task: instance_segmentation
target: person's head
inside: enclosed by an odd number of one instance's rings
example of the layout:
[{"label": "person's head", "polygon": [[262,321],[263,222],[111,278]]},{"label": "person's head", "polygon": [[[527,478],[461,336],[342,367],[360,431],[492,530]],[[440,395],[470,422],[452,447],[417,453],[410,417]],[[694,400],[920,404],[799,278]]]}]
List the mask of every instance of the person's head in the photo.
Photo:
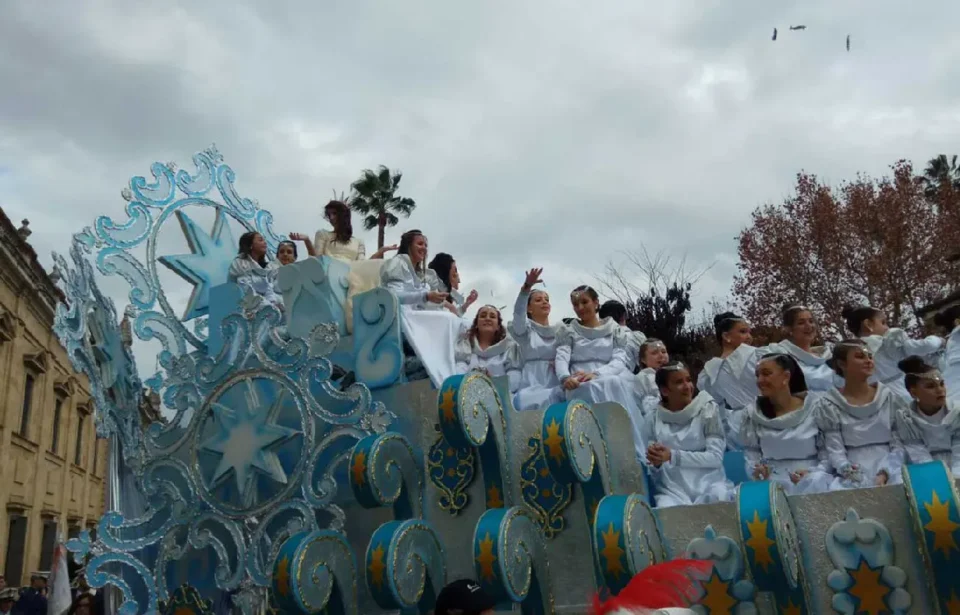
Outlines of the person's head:
[{"label": "person's head", "polygon": [[41,590],[46,587],[47,582],[45,577],[39,574],[32,574],[31,577],[31,587],[36,590]]},{"label": "person's head", "polygon": [[960,325],[960,304],[950,307],[942,312],[937,313],[934,318],[934,324],[939,327],[943,328],[948,334],[955,328]]},{"label": "person's head", "polygon": [[444,286],[446,292],[459,289],[460,279],[458,270],[455,259],[449,254],[441,252],[436,254],[430,262],[428,267],[436,273],[438,278]]},{"label": "person's head", "polygon": [[695,387],[689,369],[680,361],[671,361],[658,369],[655,375],[655,382],[665,406],[671,410],[680,410],[687,406],[693,399]]},{"label": "person's head", "polygon": [[68,615],[93,615],[94,607],[94,599],[92,595],[88,593],[80,593],[72,603],[68,612]]},{"label": "person's head", "polygon": [[253,231],[248,231],[241,235],[238,243],[239,245],[238,254],[248,256],[258,262],[263,263],[267,250],[267,243],[261,234]]},{"label": "person's head", "polygon": [[527,316],[536,321],[547,321],[551,310],[549,294],[543,290],[534,290],[529,293],[527,304]]},{"label": "person's head", "polygon": [[325,205],[324,212],[325,219],[330,223],[333,228],[334,234],[336,241],[343,243],[349,242],[353,236],[351,216],[351,210],[342,200],[331,200]]},{"label": "person's head", "polygon": [[845,306],[842,311],[841,314],[845,321],[847,328],[856,336],[882,335],[889,330],[886,314],[880,310],[869,306]]},{"label": "person's head", "polygon": [[785,393],[794,396],[799,396],[807,391],[806,381],[802,369],[793,357],[784,353],[776,353],[763,356],[758,362],[756,368],[757,386],[760,397],[757,402],[761,412],[769,418],[774,418],[776,414],[772,400],[780,398]]},{"label": "person's head", "polygon": [[427,239],[420,230],[414,229],[406,232],[402,235],[398,249],[398,254],[408,256],[415,268],[422,270],[426,268],[426,260],[428,252],[428,246]]},{"label": "person's head", "polygon": [[782,324],[785,334],[790,341],[802,348],[808,348],[812,346],[818,334],[818,327],[814,316],[811,310],[803,305],[793,304],[786,304],[782,310]]},{"label": "person's head", "polygon": [[0,589],[0,612],[5,612],[3,613],[11,612],[15,602],[17,601],[19,597],[17,589],[13,587]]},{"label": "person's head", "polygon": [[298,255],[296,243],[287,240],[279,242],[276,254],[278,262],[282,265],[287,265],[296,262]]},{"label": "person's head", "polygon": [[470,580],[464,579],[450,583],[442,589],[437,598],[433,615],[493,615],[497,602],[479,585]]},{"label": "person's head", "polygon": [[485,305],[477,312],[469,332],[470,338],[479,340],[491,344],[497,343],[505,338],[507,333],[500,312],[496,307],[489,305]]},{"label": "person's head", "polygon": [[641,345],[639,349],[639,360],[642,367],[647,368],[658,369],[667,364],[670,360],[668,351],[665,345],[661,340],[654,338],[647,338]]},{"label": "person's head", "polygon": [[599,310],[598,316],[602,319],[610,317],[615,322],[622,326],[626,324],[627,311],[624,305],[618,301],[614,300],[610,300],[603,303]]},{"label": "person's head", "polygon": [[590,320],[597,315],[599,308],[599,297],[597,292],[589,286],[585,285],[581,285],[574,289],[570,295],[572,306],[577,317],[581,322]]},{"label": "person's head", "polygon": [[828,361],[828,365],[840,376],[847,380],[864,381],[872,375],[874,370],[874,363],[872,353],[863,341],[857,338],[842,341],[834,346],[832,357]]},{"label": "person's head", "polygon": [[926,363],[922,357],[914,355],[906,358],[898,363],[898,367],[905,375],[905,386],[912,398],[916,400],[920,410],[926,414],[933,414],[940,410],[946,404],[946,387],[941,374],[938,369]]},{"label": "person's head", "polygon": [[746,320],[732,312],[725,312],[714,316],[714,323],[715,332],[718,343],[724,348],[730,348],[734,349],[738,347],[742,344],[750,344],[752,341],[751,329],[749,324]]}]

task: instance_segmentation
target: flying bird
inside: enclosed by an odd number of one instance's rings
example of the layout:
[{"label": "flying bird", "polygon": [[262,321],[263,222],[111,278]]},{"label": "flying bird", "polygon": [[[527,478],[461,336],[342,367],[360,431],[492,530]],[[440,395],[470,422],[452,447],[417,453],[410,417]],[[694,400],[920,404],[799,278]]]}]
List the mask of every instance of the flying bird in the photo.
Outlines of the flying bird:
[{"label": "flying bird", "polygon": [[799,25],[797,26],[790,26],[790,30],[792,31],[805,30],[807,26],[803,25]]},{"label": "flying bird", "polygon": [[777,40],[777,28],[775,28],[774,27],[773,32],[772,40],[775,41]]},{"label": "flying bird", "polygon": [[851,39],[850,35],[847,35],[846,40],[846,49],[849,53],[851,44]]}]

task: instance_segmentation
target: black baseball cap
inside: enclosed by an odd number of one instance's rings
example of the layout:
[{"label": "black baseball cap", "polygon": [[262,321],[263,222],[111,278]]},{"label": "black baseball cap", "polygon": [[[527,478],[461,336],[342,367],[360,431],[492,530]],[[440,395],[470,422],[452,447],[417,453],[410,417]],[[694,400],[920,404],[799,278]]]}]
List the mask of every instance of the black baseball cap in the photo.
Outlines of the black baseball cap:
[{"label": "black baseball cap", "polygon": [[444,587],[437,598],[434,615],[479,615],[485,611],[495,609],[496,601],[475,582],[468,579],[463,579],[451,583]]}]

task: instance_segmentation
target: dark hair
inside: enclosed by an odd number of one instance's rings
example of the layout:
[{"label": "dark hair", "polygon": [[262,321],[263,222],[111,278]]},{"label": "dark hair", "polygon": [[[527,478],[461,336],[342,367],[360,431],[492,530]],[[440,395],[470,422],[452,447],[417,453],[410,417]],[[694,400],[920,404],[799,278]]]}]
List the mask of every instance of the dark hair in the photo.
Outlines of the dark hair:
[{"label": "dark hair", "polygon": [[911,355],[902,360],[898,363],[898,367],[905,375],[905,386],[908,390],[917,385],[921,379],[921,375],[931,372],[936,371],[936,368],[926,363],[922,357],[915,355]]},{"label": "dark hair", "polygon": [[655,374],[655,383],[658,389],[658,390],[667,386],[669,380],[670,374],[682,370],[690,371],[685,364],[679,361],[671,361],[658,369]]},{"label": "dark hair", "polygon": [[577,287],[571,292],[571,296],[575,294],[586,294],[593,300],[599,302],[599,296],[597,292],[591,287],[587,285],[582,285]]},{"label": "dark hair", "polygon": [[468,336],[472,344],[473,341],[477,338],[478,332],[478,322],[480,313],[483,309],[490,308],[494,310],[497,315],[498,329],[494,337],[493,343],[497,343],[504,339],[507,335],[507,332],[503,322],[502,316],[499,309],[491,305],[483,305],[478,311],[468,332]]},{"label": "dark hair", "polygon": [[618,323],[626,317],[627,311],[624,305],[618,301],[614,300],[608,300],[601,305],[599,309],[598,315],[601,319],[609,317]]},{"label": "dark hair", "polygon": [[859,336],[864,321],[883,315],[883,312],[870,306],[851,306],[849,305],[842,308],[841,315],[844,320],[847,327],[853,334]]},{"label": "dark hair", "polygon": [[348,243],[352,239],[353,235],[351,215],[351,210],[345,203],[339,200],[331,200],[324,207],[325,212],[332,210],[335,214],[331,222],[333,226],[333,230],[336,242],[343,243]]},{"label": "dark hair", "polygon": [[952,306],[942,312],[937,313],[934,318],[934,324],[945,329],[947,333],[951,332],[955,327],[956,320],[960,320],[960,304]]},{"label": "dark hair", "polygon": [[793,303],[787,303],[782,308],[782,324],[786,327],[792,327],[796,321],[797,316],[804,311],[810,311],[809,308],[801,304]]},{"label": "dark hair", "polygon": [[656,344],[661,344],[665,345],[663,341],[657,338],[646,338],[646,340],[639,346],[638,359],[639,364],[647,367],[643,360],[646,352],[649,346]]},{"label": "dark hair", "polygon": [[298,257],[298,252],[296,243],[292,241],[288,240],[283,241],[279,242],[276,253],[276,256],[279,256],[279,252],[281,247],[285,245],[291,246],[293,250],[294,259],[296,260]]},{"label": "dark hair", "polygon": [[[789,386],[790,395],[795,397],[808,391],[804,374],[801,367],[794,357],[788,354],[782,353],[773,353],[762,356],[758,363],[769,360],[774,362],[782,369],[790,373]],[[775,410],[770,399],[760,396],[756,401],[758,408],[765,417],[770,418],[775,418]]]},{"label": "dark hair", "polygon": [[840,361],[846,361],[847,357],[851,351],[860,350],[868,350],[866,343],[862,340],[857,338],[843,340],[834,346],[831,358],[827,360],[827,364],[833,369],[835,373],[844,378],[843,372],[839,365]]},{"label": "dark hair", "polygon": [[67,613],[67,615],[73,615],[79,608],[85,600],[89,602],[87,605],[93,613],[95,606],[95,599],[93,595],[87,592],[79,593],[71,604]]},{"label": "dark hair", "polygon": [[[398,255],[409,255],[409,252],[414,240],[418,237],[423,236],[423,233],[418,229],[411,229],[402,234],[399,246],[398,247]],[[421,263],[420,265],[421,269],[426,267],[426,263]]]},{"label": "dark hair", "polygon": [[[239,245],[238,254],[248,256],[252,258],[252,249],[255,238],[261,233],[253,231],[249,231],[242,234],[238,242]],[[258,263],[262,267],[266,267],[267,263],[265,255],[262,255]]]},{"label": "dark hair", "polygon": [[434,271],[445,288],[446,292],[453,291],[450,281],[450,273],[455,260],[450,254],[441,252],[436,254],[429,264],[428,267]]},{"label": "dark hair", "polygon": [[726,312],[715,315],[714,320],[714,326],[716,338],[721,347],[723,342],[722,338],[723,334],[733,329],[737,323],[745,322],[743,318],[732,312]]}]

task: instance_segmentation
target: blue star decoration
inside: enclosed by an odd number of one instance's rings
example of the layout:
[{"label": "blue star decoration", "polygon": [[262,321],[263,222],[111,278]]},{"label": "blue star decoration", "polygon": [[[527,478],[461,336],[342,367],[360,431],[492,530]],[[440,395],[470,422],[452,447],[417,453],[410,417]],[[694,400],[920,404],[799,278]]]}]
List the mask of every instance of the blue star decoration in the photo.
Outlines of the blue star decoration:
[{"label": "blue star decoration", "polygon": [[218,207],[212,231],[208,234],[201,230],[193,220],[181,211],[177,211],[176,215],[191,252],[188,254],[161,256],[158,260],[167,267],[194,287],[188,302],[183,319],[185,321],[207,314],[209,309],[209,288],[226,283],[230,266],[236,257],[238,248],[225,213]]},{"label": "blue star decoration", "polygon": [[216,402],[211,405],[219,432],[200,444],[200,449],[221,455],[221,459],[213,474],[212,484],[217,485],[226,479],[232,469],[235,478],[241,501],[246,508],[254,504],[257,471],[282,484],[287,484],[287,476],[274,449],[301,432],[274,423],[286,397],[285,390],[278,391],[268,411],[261,410],[256,384],[249,378],[245,381],[246,389],[246,403],[235,408]]}]

